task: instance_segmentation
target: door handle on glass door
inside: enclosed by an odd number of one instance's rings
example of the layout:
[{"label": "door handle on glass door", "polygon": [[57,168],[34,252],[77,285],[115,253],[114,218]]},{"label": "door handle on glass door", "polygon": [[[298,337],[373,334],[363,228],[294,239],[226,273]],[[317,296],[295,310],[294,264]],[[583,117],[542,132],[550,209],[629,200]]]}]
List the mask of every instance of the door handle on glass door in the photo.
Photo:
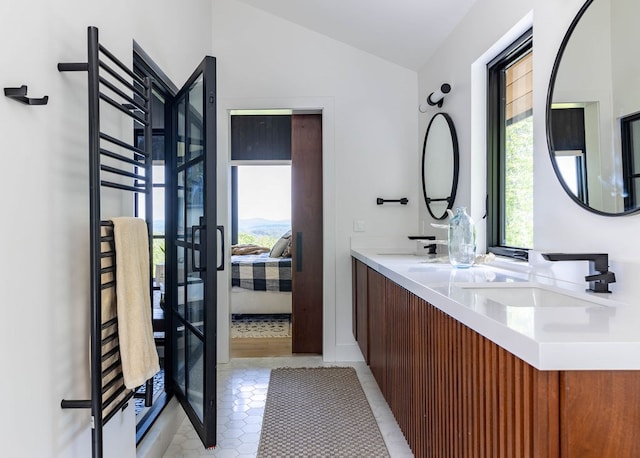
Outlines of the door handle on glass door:
[{"label": "door handle on glass door", "polygon": [[[206,226],[204,218],[200,217],[199,221],[199,225],[195,225],[191,227],[191,266],[193,272],[202,272],[206,271],[206,265],[203,267],[202,262],[203,258],[206,259],[206,248],[205,239],[202,238],[202,231],[206,230]],[[198,251],[200,255],[200,265],[196,267],[195,257],[196,259],[196,251]],[[201,232],[200,236],[200,240],[196,248],[196,234],[199,230]],[[203,252],[205,254],[203,257]]]}]

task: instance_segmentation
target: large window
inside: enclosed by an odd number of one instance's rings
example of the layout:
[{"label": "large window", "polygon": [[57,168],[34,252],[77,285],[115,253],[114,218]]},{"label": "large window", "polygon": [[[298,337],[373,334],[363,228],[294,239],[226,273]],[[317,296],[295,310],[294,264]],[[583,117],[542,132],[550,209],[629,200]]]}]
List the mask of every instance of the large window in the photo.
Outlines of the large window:
[{"label": "large window", "polygon": [[234,202],[237,207],[236,217],[234,223],[237,239],[233,243],[246,244],[254,244],[270,248],[287,231],[291,229],[291,165],[240,165],[234,167]]},{"label": "large window", "polygon": [[532,79],[533,65],[532,30],[531,29],[488,64],[488,166],[487,189],[488,193],[487,206],[487,244],[488,250],[498,254],[520,257],[526,257],[526,249],[533,247],[533,138]]},{"label": "large window", "polygon": [[232,244],[254,244],[270,248],[283,234],[291,229],[291,170],[292,116],[291,110],[232,110],[231,115],[231,149],[232,213],[231,238]]}]

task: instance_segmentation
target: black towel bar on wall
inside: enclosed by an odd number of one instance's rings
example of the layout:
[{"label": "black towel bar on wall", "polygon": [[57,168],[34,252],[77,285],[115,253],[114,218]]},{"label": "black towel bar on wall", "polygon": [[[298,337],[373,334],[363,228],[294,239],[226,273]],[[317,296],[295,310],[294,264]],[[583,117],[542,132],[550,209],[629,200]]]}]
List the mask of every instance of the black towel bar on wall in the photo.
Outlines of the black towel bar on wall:
[{"label": "black towel bar on wall", "polygon": [[381,205],[385,203],[399,203],[402,205],[407,205],[408,203],[408,198],[404,198],[393,200],[394,199],[389,199],[377,198],[377,205]]},{"label": "black towel bar on wall", "polygon": [[[135,393],[126,387],[121,362],[117,312],[111,305],[113,300],[103,302],[103,293],[115,298],[116,282],[115,244],[112,221],[103,220],[102,189],[107,188],[132,192],[145,198],[145,221],[150,222],[153,217],[152,156],[151,79],[137,74],[98,42],[98,28],[88,27],[87,62],[58,63],[58,70],[62,72],[87,72],[89,145],[88,152],[89,198],[90,304],[90,378],[91,394],[88,399],[63,399],[60,406],[64,409],[91,409],[92,458],[103,458],[103,425],[128,406]],[[140,124],[142,132],[141,143],[133,142],[125,129],[119,137],[101,130],[101,106],[111,106],[124,115],[125,124],[132,119]],[[150,406],[153,399],[153,378],[145,381],[145,406]],[[148,223],[148,239],[153,240],[152,225]],[[137,108],[133,112],[128,104]],[[148,265],[151,270],[151,256]]]},{"label": "black towel bar on wall", "polygon": [[27,85],[22,85],[21,87],[15,88],[4,88],[4,95],[25,104],[30,105],[46,105],[48,102],[48,95],[41,98],[31,98],[27,97]]},{"label": "black towel bar on wall", "polygon": [[449,202],[451,198],[449,197],[445,197],[447,198],[427,198],[427,203],[438,202]]}]

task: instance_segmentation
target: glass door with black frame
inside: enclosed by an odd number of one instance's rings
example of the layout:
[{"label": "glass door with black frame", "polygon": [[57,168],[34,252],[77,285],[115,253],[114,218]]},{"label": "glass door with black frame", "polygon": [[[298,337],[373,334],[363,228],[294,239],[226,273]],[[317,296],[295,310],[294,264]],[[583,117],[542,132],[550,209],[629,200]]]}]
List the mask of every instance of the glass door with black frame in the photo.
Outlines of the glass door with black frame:
[{"label": "glass door with black frame", "polygon": [[210,448],[216,444],[216,334],[217,261],[221,247],[218,242],[216,226],[216,58],[206,57],[174,99],[172,112],[174,128],[173,138],[175,146],[169,166],[168,187],[167,193],[171,195],[169,219],[173,219],[168,237],[173,280],[171,316],[172,336],[172,366],[171,377],[175,392],[205,446]]}]

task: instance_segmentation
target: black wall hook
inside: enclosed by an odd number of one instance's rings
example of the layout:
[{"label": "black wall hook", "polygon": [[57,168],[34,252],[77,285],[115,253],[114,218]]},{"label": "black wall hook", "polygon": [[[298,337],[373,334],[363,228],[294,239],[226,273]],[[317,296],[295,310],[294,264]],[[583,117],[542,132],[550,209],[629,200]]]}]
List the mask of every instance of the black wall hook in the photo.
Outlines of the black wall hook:
[{"label": "black wall hook", "polygon": [[46,105],[48,102],[48,95],[41,98],[31,98],[27,97],[27,85],[23,85],[18,88],[4,88],[4,95],[13,99],[19,101],[28,105]]},{"label": "black wall hook", "polygon": [[403,198],[394,200],[390,200],[381,198],[377,198],[377,205],[381,205],[385,203],[399,203],[402,205],[406,205],[408,204],[408,200],[407,198]]}]

